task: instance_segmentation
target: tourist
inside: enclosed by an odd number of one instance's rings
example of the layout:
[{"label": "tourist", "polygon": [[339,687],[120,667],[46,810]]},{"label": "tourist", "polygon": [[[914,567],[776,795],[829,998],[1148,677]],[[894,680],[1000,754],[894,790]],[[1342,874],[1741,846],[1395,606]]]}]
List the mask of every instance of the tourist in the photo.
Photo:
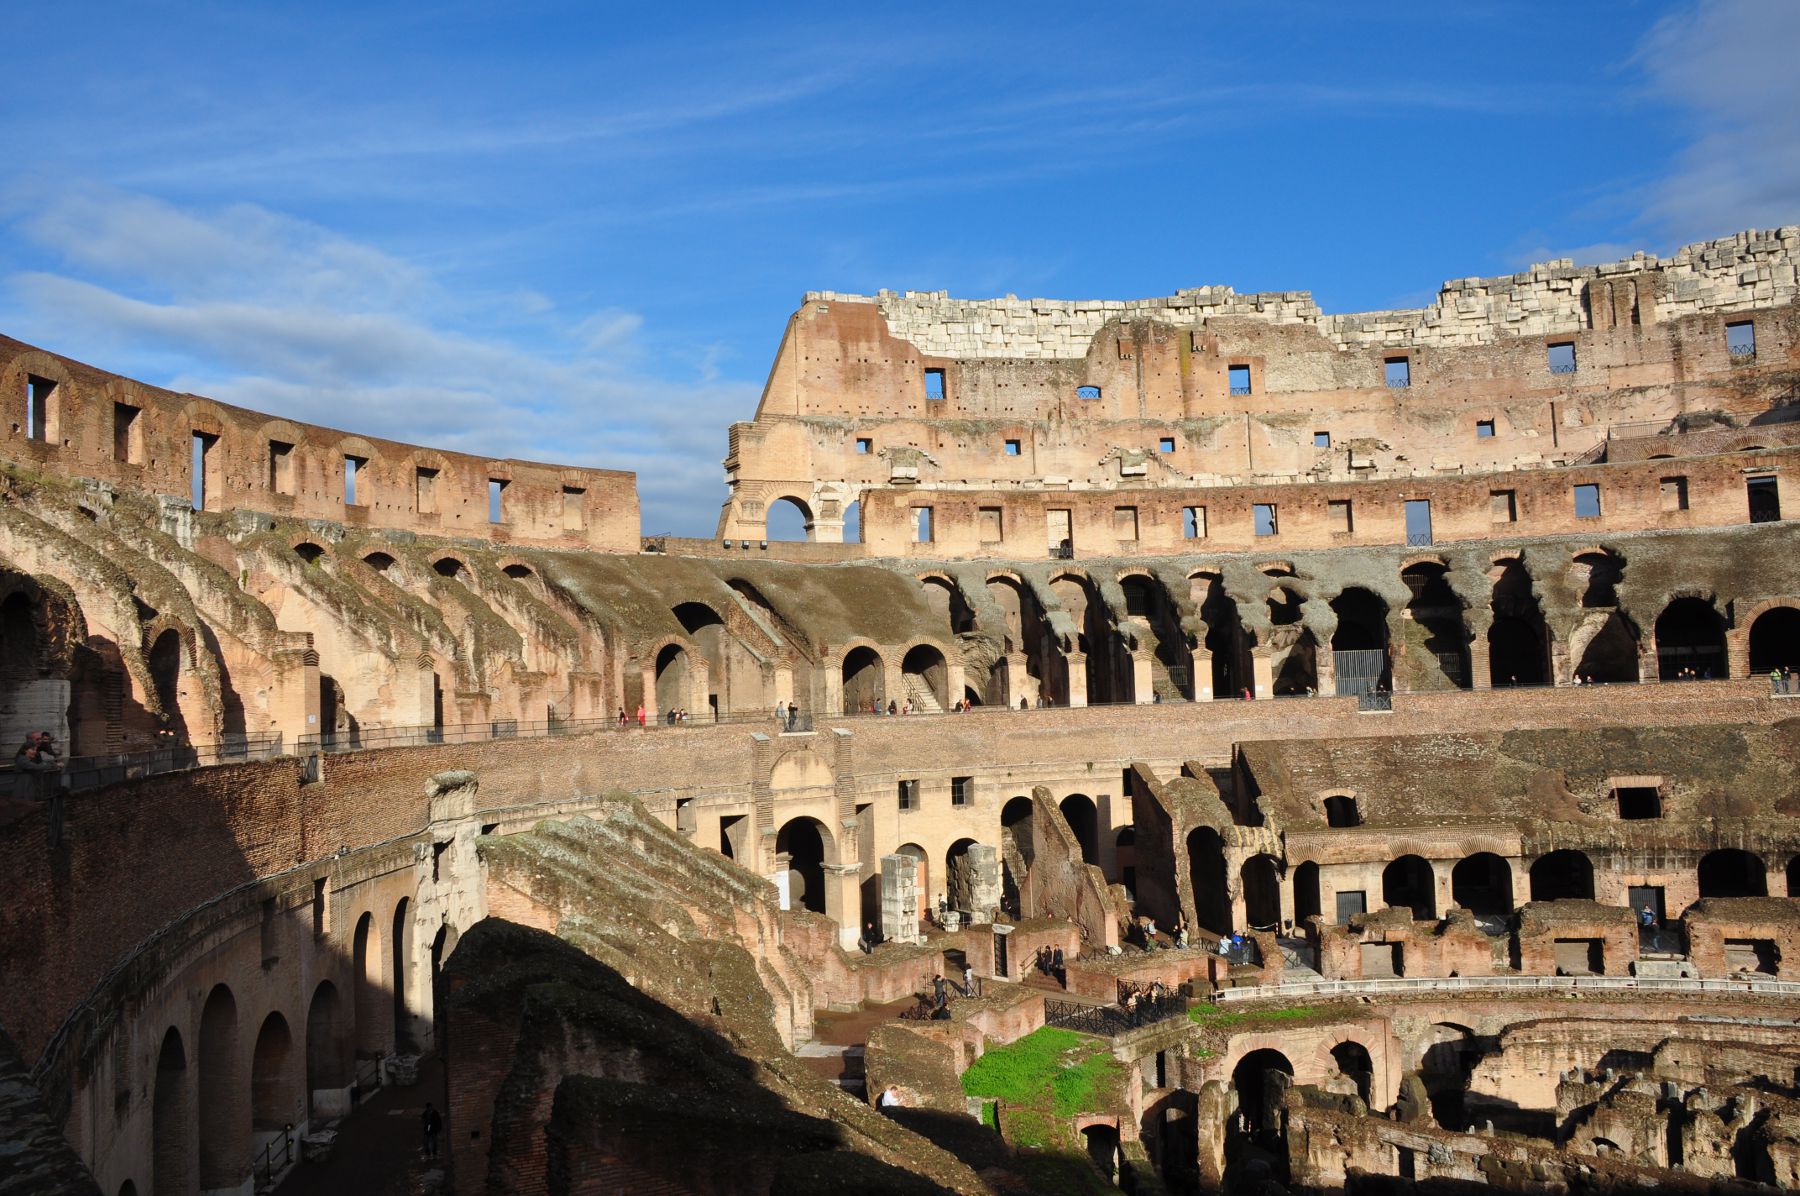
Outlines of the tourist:
[{"label": "tourist", "polygon": [[20,771],[37,774],[52,772],[61,768],[62,764],[55,746],[55,739],[49,732],[40,730],[29,734],[15,756],[13,765]]},{"label": "tourist", "polygon": [[964,710],[964,702],[959,698],[954,704],[952,710],[953,713],[962,713]]},{"label": "tourist", "polygon": [[883,1090],[878,1097],[877,1108],[884,1111],[902,1106],[902,1099],[896,1086],[890,1085]]},{"label": "tourist", "polygon": [[871,954],[875,944],[875,933],[872,922],[866,922],[862,934],[859,938],[858,945],[861,951],[866,955]]},{"label": "tourist", "polygon": [[947,1008],[947,983],[942,975],[938,974],[934,976],[933,982],[935,1007],[939,1010]]},{"label": "tourist", "polygon": [[790,702],[787,707],[786,723],[788,732],[792,732],[796,729],[799,713],[798,709],[796,704]]},{"label": "tourist", "polygon": [[965,996],[975,996],[975,980],[972,965],[966,963],[963,972],[963,987]]},{"label": "tourist", "polygon": [[625,728],[628,722],[628,717],[625,710],[621,707],[618,711],[617,719],[618,727]]},{"label": "tourist", "polygon": [[647,727],[647,713],[644,705],[640,702],[636,714],[638,723],[641,729]]},{"label": "tourist", "polygon": [[428,1101],[421,1115],[421,1124],[423,1136],[423,1156],[427,1158],[436,1158],[438,1154],[438,1138],[442,1128],[441,1116],[432,1103]]},{"label": "tourist", "polygon": [[1646,904],[1640,912],[1640,923],[1645,930],[1653,929],[1656,924],[1656,915],[1651,905]]}]

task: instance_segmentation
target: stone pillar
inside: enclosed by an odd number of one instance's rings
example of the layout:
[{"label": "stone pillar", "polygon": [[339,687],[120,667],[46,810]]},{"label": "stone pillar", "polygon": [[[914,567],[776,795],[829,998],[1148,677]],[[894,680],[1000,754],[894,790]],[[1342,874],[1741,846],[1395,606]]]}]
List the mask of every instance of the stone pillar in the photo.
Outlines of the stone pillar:
[{"label": "stone pillar", "polygon": [[1271,649],[1264,647],[1252,648],[1253,686],[1253,697],[1260,699],[1270,699],[1274,697],[1273,664]]},{"label": "stone pillar", "polygon": [[860,931],[861,894],[860,889],[861,866],[857,863],[823,865],[827,915],[838,923],[839,946],[847,950],[856,950]]},{"label": "stone pillar", "polygon": [[1154,681],[1151,660],[1147,654],[1135,654],[1130,657],[1133,682],[1134,704],[1152,704],[1154,700]]},{"label": "stone pillar", "polygon": [[1654,631],[1646,633],[1640,644],[1639,653],[1639,678],[1641,682],[1655,682],[1659,680],[1659,658]]},{"label": "stone pillar", "polygon": [[789,884],[789,866],[792,860],[787,852],[775,852],[770,855],[770,870],[767,875],[767,879],[776,886],[778,893],[778,907],[782,910],[793,909]]},{"label": "stone pillar", "polygon": [[1726,632],[1727,661],[1727,676],[1731,679],[1748,679],[1751,675],[1749,661],[1749,629],[1746,627]]},{"label": "stone pillar", "polygon": [[883,669],[883,688],[884,692],[881,704],[884,712],[888,702],[903,704],[908,695],[904,682],[904,674],[901,660],[896,657],[884,656],[882,661]]},{"label": "stone pillar", "polygon": [[1016,708],[1018,697],[1023,696],[1034,705],[1039,695],[1030,675],[1026,655],[1021,652],[1006,653],[1003,675],[1006,681],[1003,697],[1006,703]]},{"label": "stone pillar", "polygon": [[1315,656],[1318,693],[1322,696],[1331,696],[1336,694],[1335,657],[1328,641],[1317,648]]},{"label": "stone pillar", "polygon": [[881,920],[880,929],[883,941],[911,944],[924,941],[919,929],[924,898],[917,888],[916,862],[910,855],[894,854],[881,857],[880,865]]},{"label": "stone pillar", "polygon": [[701,718],[709,714],[710,680],[711,662],[696,652],[689,652],[689,694],[685,704],[691,719]]},{"label": "stone pillar", "polygon": [[1473,629],[1473,637],[1469,644],[1470,678],[1470,688],[1476,690],[1486,690],[1492,687],[1491,647],[1487,635],[1490,624],[1484,621]]},{"label": "stone pillar", "polygon": [[[643,705],[647,713],[648,721],[655,722],[659,713],[654,661],[640,666],[640,680]],[[635,718],[635,711],[627,712]]]},{"label": "stone pillar", "polygon": [[[1069,693],[1067,705],[1071,707],[1085,707],[1088,703],[1087,699],[1086,654],[1078,651],[1070,651],[1064,656],[1067,672]],[[1012,703],[1016,708],[1017,700],[1015,696]]]},{"label": "stone pillar", "polygon": [[991,923],[997,919],[1002,892],[1001,870],[997,849],[991,845],[975,844],[967,848],[963,861],[969,887],[969,907],[976,923]]},{"label": "stone pillar", "polygon": [[1453,870],[1457,861],[1435,861],[1429,861],[1433,871],[1435,908],[1439,917],[1444,917],[1455,905],[1453,895]]},{"label": "stone pillar", "polygon": [[820,670],[824,676],[824,706],[821,713],[829,715],[842,715],[844,711],[842,664],[843,654],[841,650],[834,650],[824,654],[820,662]]},{"label": "stone pillar", "polygon": [[1219,696],[1212,691],[1212,653],[1202,647],[1195,649],[1192,655],[1193,685],[1192,689],[1196,701],[1205,701],[1216,700]]}]

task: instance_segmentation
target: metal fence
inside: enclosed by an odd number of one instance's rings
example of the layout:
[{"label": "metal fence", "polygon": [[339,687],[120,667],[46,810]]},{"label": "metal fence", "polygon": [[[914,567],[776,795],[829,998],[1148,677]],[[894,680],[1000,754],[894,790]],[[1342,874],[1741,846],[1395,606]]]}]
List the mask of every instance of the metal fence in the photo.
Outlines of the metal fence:
[{"label": "metal fence", "polygon": [[254,1164],[254,1172],[259,1192],[273,1183],[275,1176],[283,1172],[292,1164],[294,1157],[294,1140],[293,1127],[288,1125],[267,1143]]},{"label": "metal fence", "polygon": [[0,768],[0,790],[16,798],[47,798],[57,792],[79,792],[125,781],[215,765],[259,761],[283,756],[283,736],[278,733],[228,735],[214,743],[172,746],[144,751],[69,758],[57,771],[42,773],[25,772],[8,765]]},{"label": "metal fence", "polygon": [[1189,1004],[1188,999],[1176,993],[1159,998],[1151,997],[1141,998],[1132,1009],[1114,1005],[1098,1006],[1052,999],[1045,1000],[1045,1025],[1106,1037],[1110,1037],[1186,1014]]},{"label": "metal fence", "polygon": [[1401,978],[1370,980],[1325,980],[1220,990],[1212,994],[1214,1003],[1290,998],[1450,992],[1469,990],[1511,991],[1528,993],[1538,991],[1630,991],[1684,993],[1713,993],[1740,996],[1748,993],[1800,998],[1800,981],[1630,977],[1476,976],[1439,978]]}]

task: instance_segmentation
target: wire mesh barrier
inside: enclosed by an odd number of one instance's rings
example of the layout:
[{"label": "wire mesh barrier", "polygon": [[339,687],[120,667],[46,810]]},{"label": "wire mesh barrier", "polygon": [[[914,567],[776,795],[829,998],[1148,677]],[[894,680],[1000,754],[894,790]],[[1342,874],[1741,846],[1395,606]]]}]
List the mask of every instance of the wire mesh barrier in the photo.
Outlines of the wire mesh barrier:
[{"label": "wire mesh barrier", "polygon": [[1130,1008],[1113,1005],[1098,1006],[1052,999],[1045,1000],[1045,1024],[1103,1037],[1110,1037],[1186,1014],[1190,1002],[1179,993],[1159,997],[1142,997]]}]

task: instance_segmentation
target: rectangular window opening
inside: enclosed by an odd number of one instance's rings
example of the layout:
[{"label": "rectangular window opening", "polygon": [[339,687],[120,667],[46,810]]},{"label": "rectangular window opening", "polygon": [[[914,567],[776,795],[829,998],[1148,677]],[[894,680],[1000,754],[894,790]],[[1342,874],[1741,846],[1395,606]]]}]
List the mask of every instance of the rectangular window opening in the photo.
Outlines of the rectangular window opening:
[{"label": "rectangular window opening", "polygon": [[1328,525],[1331,532],[1337,534],[1350,534],[1353,530],[1353,517],[1351,500],[1328,500]]},{"label": "rectangular window opening", "polygon": [[1747,479],[1746,488],[1750,523],[1778,522],[1781,518],[1778,479],[1773,476],[1760,476]]},{"label": "rectangular window opening", "polygon": [[946,398],[945,381],[945,371],[941,368],[926,368],[924,374],[925,398],[930,401],[941,401]]},{"label": "rectangular window opening", "polygon": [[1077,386],[1076,393],[1077,400],[1086,401],[1097,401],[1103,396],[1100,386],[1090,385]]},{"label": "rectangular window opening", "polygon": [[268,472],[267,485],[272,492],[285,495],[294,494],[294,475],[293,444],[272,440],[268,442]]},{"label": "rectangular window opening", "polygon": [[1618,815],[1621,820],[1649,820],[1662,818],[1661,794],[1655,786],[1618,787],[1614,792]]},{"label": "rectangular window opening", "polygon": [[344,502],[346,506],[359,506],[358,485],[360,472],[367,463],[367,459],[345,454],[344,461]]},{"label": "rectangular window opening", "polygon": [[194,430],[191,437],[191,506],[196,511],[207,511],[209,499],[215,497],[216,479],[212,476],[216,466],[216,456],[214,450],[219,436]]},{"label": "rectangular window opening", "polygon": [[1516,492],[1512,490],[1490,490],[1490,505],[1491,521],[1498,523],[1508,523],[1515,522],[1517,518],[1516,499]]},{"label": "rectangular window opening", "polygon": [[142,463],[142,432],[138,421],[142,411],[138,407],[122,403],[114,403],[113,453],[115,461],[134,464]]},{"label": "rectangular window opening", "polygon": [[858,455],[867,455],[872,453],[872,438],[860,437],[855,440],[855,450]]},{"label": "rectangular window opening", "polygon": [[1249,365],[1230,365],[1228,369],[1228,378],[1230,394],[1234,396],[1246,396],[1251,394],[1251,371]]},{"label": "rectangular window opening", "polygon": [[1495,421],[1491,419],[1483,419],[1476,422],[1476,438],[1492,438],[1495,434]]},{"label": "rectangular window opening", "polygon": [[324,877],[314,878],[312,900],[313,932],[316,937],[323,937],[328,930],[326,912],[327,908],[326,891],[327,882]]},{"label": "rectangular window opening", "polygon": [[1116,539],[1122,541],[1134,541],[1138,539],[1138,508],[1134,506],[1116,506],[1114,512],[1114,531]]},{"label": "rectangular window opening", "polygon": [[1410,360],[1406,357],[1389,357],[1384,360],[1384,378],[1387,388],[1410,388]]},{"label": "rectangular window opening", "polygon": [[900,811],[911,811],[919,808],[919,787],[920,783],[918,779],[900,779],[898,783],[897,791],[898,807]]},{"label": "rectangular window opening", "polygon": [[1278,534],[1277,505],[1270,503],[1258,503],[1253,505],[1254,533],[1257,537],[1269,537]]},{"label": "rectangular window opening", "polygon": [[1433,542],[1433,535],[1430,500],[1424,499],[1404,500],[1404,519],[1408,546],[1430,546]]},{"label": "rectangular window opening", "polygon": [[933,508],[926,506],[912,507],[913,538],[915,543],[933,543]]},{"label": "rectangular window opening", "polygon": [[506,479],[489,478],[488,483],[488,523],[499,524],[505,522],[504,493],[509,483]]},{"label": "rectangular window opening", "polygon": [[1003,539],[1003,516],[1001,507],[983,507],[978,510],[979,538],[983,543],[1000,543]]},{"label": "rectangular window opening", "polygon": [[1601,512],[1600,487],[1596,484],[1576,484],[1574,488],[1574,513],[1576,518],[1600,518]]},{"label": "rectangular window opening", "polygon": [[562,491],[563,508],[562,513],[563,530],[578,531],[585,529],[586,519],[586,488],[563,486]]},{"label": "rectangular window opening", "polygon": [[1661,478],[1659,484],[1661,507],[1662,511],[1680,511],[1689,509],[1688,481],[1685,475]]},{"label": "rectangular window opening", "polygon": [[28,374],[27,387],[27,405],[25,427],[29,438],[40,442],[48,440],[48,416],[52,397],[57,384],[52,380]]},{"label": "rectangular window opening", "polygon": [[1020,440],[1014,439],[1006,439],[1003,446],[1004,455],[1018,457],[1021,453],[1021,444]]},{"label": "rectangular window opening", "polygon": [[1072,559],[1074,554],[1072,531],[1072,512],[1068,509],[1048,509],[1046,513],[1049,550],[1051,557],[1061,559]]},{"label": "rectangular window opening", "polygon": [[1321,449],[1327,449],[1331,447],[1331,436],[1330,431],[1313,431],[1312,438],[1313,447]]},{"label": "rectangular window opening", "polygon": [[1577,367],[1576,348],[1572,342],[1559,342],[1547,346],[1547,360],[1550,373],[1558,375],[1575,373]]},{"label": "rectangular window opening", "polygon": [[1192,506],[1184,508],[1184,539],[1205,539],[1207,534],[1206,525],[1206,508],[1202,506]]},{"label": "rectangular window opening", "polygon": [[1175,441],[1173,437],[1164,437],[1159,439],[1158,446],[1158,452],[1166,454],[1175,452]]},{"label": "rectangular window opening", "polygon": [[973,777],[953,777],[951,784],[951,805],[957,807],[967,806],[972,803],[973,789]]},{"label": "rectangular window opening", "polygon": [[438,469],[418,466],[415,473],[415,511],[420,514],[434,514],[437,510],[436,498]]},{"label": "rectangular window opening", "polygon": [[1752,360],[1756,354],[1755,327],[1752,321],[1726,323],[1725,329],[1728,354],[1734,360]]}]

